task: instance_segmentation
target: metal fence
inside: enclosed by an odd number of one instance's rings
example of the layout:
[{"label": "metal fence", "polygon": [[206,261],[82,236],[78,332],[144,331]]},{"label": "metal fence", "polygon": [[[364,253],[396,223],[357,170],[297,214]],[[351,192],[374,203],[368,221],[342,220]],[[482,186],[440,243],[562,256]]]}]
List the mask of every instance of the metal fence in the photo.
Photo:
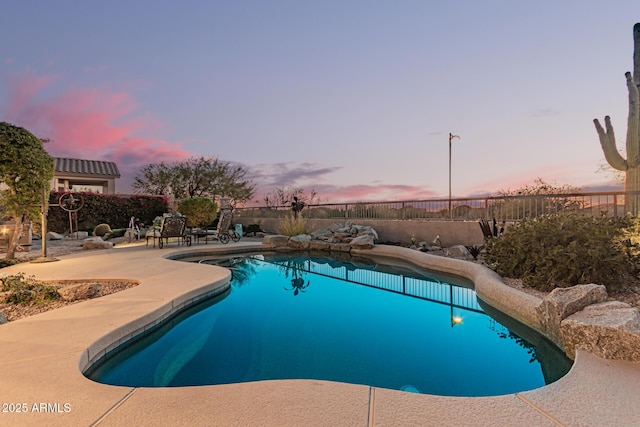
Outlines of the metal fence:
[{"label": "metal fence", "polygon": [[391,292],[405,295],[449,306],[452,310],[451,314],[453,318],[453,307],[480,313],[484,313],[477,300],[476,294],[473,289],[454,284],[421,278],[417,278],[375,270],[362,269],[358,268],[352,269],[342,266],[334,266],[323,263],[317,263],[309,260],[292,267],[287,262],[271,261],[266,262],[286,268],[333,278],[356,284],[363,285]]},{"label": "metal fence", "polygon": [[[611,217],[626,215],[625,202],[627,198],[640,196],[640,191],[630,192],[612,192],[578,193],[535,195],[481,197],[473,198],[435,199],[376,202],[356,202],[328,204],[311,204],[304,207],[303,216],[307,218],[320,219],[338,219],[342,220],[359,219],[402,220],[467,220],[494,219],[510,222],[533,216],[562,212],[576,212],[594,216],[605,215]],[[254,207],[236,208],[235,214],[236,218],[273,218],[284,217],[292,211],[290,206]]]}]

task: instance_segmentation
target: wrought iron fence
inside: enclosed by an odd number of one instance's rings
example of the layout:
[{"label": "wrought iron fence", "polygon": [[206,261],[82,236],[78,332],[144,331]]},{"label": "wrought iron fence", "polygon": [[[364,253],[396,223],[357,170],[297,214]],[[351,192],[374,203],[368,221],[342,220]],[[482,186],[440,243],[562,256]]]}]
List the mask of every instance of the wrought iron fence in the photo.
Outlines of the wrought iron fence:
[{"label": "wrought iron fence", "polygon": [[[628,192],[613,192],[576,193],[558,194],[484,197],[451,199],[451,210],[449,210],[449,199],[436,199],[372,202],[359,202],[312,204],[305,206],[303,213],[306,218],[346,220],[356,219],[405,220],[466,220],[495,219],[501,221],[511,222],[538,215],[562,212],[576,212],[596,216],[605,215],[611,217],[626,215],[625,203],[627,198],[640,195],[640,191]],[[235,214],[236,218],[273,218],[284,217],[292,211],[290,206],[272,206],[270,207],[252,207],[236,208]]]},{"label": "wrought iron fence", "polygon": [[293,267],[290,263],[278,261],[264,261],[286,268],[334,278],[348,282],[371,287],[395,293],[406,295],[425,300],[449,306],[452,310],[451,315],[453,319],[453,308],[459,308],[480,313],[485,313],[477,301],[476,293],[473,289],[450,283],[424,278],[409,277],[377,270],[361,269],[350,269],[344,266],[335,266],[323,263],[318,263],[308,260]]}]

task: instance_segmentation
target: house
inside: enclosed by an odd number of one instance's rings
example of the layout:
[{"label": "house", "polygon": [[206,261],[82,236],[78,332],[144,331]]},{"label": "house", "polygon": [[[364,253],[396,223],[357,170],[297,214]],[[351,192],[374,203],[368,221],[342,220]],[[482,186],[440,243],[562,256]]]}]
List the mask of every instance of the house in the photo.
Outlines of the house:
[{"label": "house", "polygon": [[116,194],[115,180],[120,177],[120,172],[115,162],[66,158],[54,158],[55,165],[54,172],[54,176],[51,182],[51,191],[67,191],[71,190],[81,192],[90,192],[106,194]]}]

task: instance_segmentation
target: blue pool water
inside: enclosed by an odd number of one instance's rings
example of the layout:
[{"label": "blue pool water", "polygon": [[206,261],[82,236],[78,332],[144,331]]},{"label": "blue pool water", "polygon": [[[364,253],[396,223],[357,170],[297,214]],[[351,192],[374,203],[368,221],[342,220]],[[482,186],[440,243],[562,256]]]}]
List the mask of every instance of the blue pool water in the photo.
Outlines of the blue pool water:
[{"label": "blue pool water", "polygon": [[231,291],[191,309],[148,336],[118,352],[86,374],[101,383],[131,386],[178,386],[233,383],[274,379],[314,379],[338,381],[421,393],[462,396],[484,396],[511,393],[536,388],[556,380],[567,373],[572,363],[565,355],[537,333],[497,312],[486,315],[491,309],[478,301],[472,290],[405,267],[394,267],[365,260],[345,263],[330,259],[283,255],[223,260],[233,271]]}]

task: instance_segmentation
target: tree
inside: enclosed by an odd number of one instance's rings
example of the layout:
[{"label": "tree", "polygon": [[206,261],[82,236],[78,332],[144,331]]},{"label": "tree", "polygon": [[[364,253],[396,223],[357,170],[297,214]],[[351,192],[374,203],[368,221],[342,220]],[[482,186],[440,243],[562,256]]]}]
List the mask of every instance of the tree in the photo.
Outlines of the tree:
[{"label": "tree", "polygon": [[171,187],[171,168],[163,162],[159,163],[150,164],[144,167],[139,175],[134,178],[133,187],[139,190],[140,193],[155,195],[167,195],[168,191]]},{"label": "tree", "polygon": [[273,191],[264,195],[263,200],[266,207],[275,207],[290,206],[294,199],[295,196],[306,204],[319,203],[318,193],[313,189],[307,194],[303,188],[299,187],[276,187]]},{"label": "tree", "polygon": [[172,195],[178,199],[202,197],[208,197],[215,200],[221,197],[228,197],[235,202],[243,202],[251,199],[255,190],[254,184],[246,178],[246,171],[240,166],[229,163],[216,158],[200,157],[173,163],[169,165],[162,163],[150,164],[144,167],[140,174],[136,176],[133,185],[137,193]]},{"label": "tree", "polygon": [[41,206],[43,188],[48,188],[48,181],[53,178],[54,168],[53,158],[45,151],[42,141],[25,129],[5,122],[0,122],[0,180],[4,185],[0,191],[0,201],[6,214],[13,218],[15,222],[15,229],[8,243],[6,259],[14,258],[17,245],[22,233],[23,223],[29,219],[37,216]]}]

